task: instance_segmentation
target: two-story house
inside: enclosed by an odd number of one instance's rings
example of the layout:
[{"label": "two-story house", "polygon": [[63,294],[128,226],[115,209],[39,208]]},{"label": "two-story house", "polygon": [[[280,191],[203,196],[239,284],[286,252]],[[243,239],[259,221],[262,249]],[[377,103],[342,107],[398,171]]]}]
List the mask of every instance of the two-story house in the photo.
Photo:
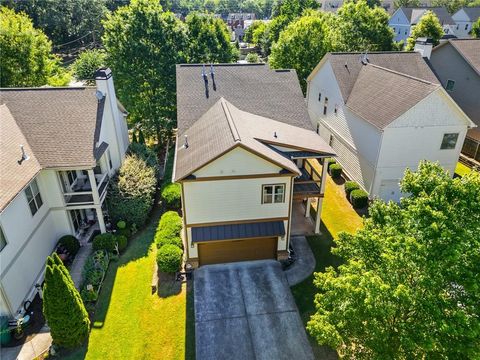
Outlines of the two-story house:
[{"label": "two-story house", "polygon": [[10,88],[1,90],[0,124],[0,285],[1,315],[12,315],[22,308],[25,301],[31,299],[36,292],[35,284],[42,282],[46,257],[52,253],[59,238],[67,234],[76,235],[82,242],[87,240],[94,230],[106,231],[103,210],[109,179],[121,165],[129,143],[125,109],[118,103],[110,69],[100,69],[96,75],[96,87],[62,88]]},{"label": "two-story house", "polygon": [[[320,7],[322,11],[331,12],[335,12],[346,2],[343,0],[318,0]],[[384,8],[391,15],[396,9],[394,0],[381,0],[380,7]],[[432,0],[421,0],[418,5],[420,7],[424,7],[431,6]]]},{"label": "two-story house", "polygon": [[397,41],[402,41],[406,42],[407,38],[409,38],[413,27],[417,24],[427,11],[432,11],[438,18],[446,35],[453,34],[456,25],[452,18],[445,7],[399,7],[392,15],[389,21],[389,25],[392,29],[395,35],[394,40]]},{"label": "two-story house", "polygon": [[292,225],[292,202],[307,202],[305,217],[310,215],[310,203],[313,197],[319,202],[315,220],[315,231],[319,232],[321,210],[325,186],[326,166],[319,170],[310,161],[323,163],[325,158],[332,156],[334,152],[313,130],[295,70],[272,70],[265,64],[218,64],[207,69],[201,65],[177,65],[177,113],[178,127],[173,180],[182,186],[183,236],[188,263],[195,267],[207,264],[263,259],[285,259],[288,255],[290,236]]},{"label": "two-story house", "polygon": [[351,53],[328,53],[320,62],[308,78],[307,102],[311,118],[320,136],[327,141],[337,154],[337,159],[348,177],[356,181],[373,197],[398,201],[402,195],[398,186],[406,168],[416,169],[421,160],[437,161],[453,176],[463,142],[468,129],[475,125],[448,94],[421,55],[415,52],[378,52],[369,54]]},{"label": "two-story house", "polygon": [[[447,42],[442,43],[433,49],[430,58],[430,62],[442,84],[449,94],[477,126],[480,126],[480,39],[452,39]],[[462,148],[462,153],[470,158],[480,163],[480,130],[478,127],[469,130]]]},{"label": "two-story house", "polygon": [[454,32],[458,38],[469,38],[472,36],[470,35],[472,28],[473,24],[477,21],[480,16],[480,7],[466,7],[459,9],[456,13],[452,15],[452,18],[456,24]]}]

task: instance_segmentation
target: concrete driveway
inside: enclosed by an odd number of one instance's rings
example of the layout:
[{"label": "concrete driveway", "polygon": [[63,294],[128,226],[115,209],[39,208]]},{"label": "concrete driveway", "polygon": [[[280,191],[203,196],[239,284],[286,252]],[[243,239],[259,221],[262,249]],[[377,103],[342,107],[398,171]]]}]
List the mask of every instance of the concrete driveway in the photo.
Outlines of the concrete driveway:
[{"label": "concrete driveway", "polygon": [[314,358],[307,336],[285,276],[278,262],[270,260],[205,266],[195,271],[194,290],[196,354],[196,360],[230,359],[247,359],[290,359],[301,360]]}]

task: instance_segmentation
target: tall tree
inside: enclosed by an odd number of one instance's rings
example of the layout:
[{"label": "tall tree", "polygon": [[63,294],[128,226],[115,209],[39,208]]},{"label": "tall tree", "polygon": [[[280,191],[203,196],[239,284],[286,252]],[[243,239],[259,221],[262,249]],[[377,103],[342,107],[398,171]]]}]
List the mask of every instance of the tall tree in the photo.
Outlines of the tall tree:
[{"label": "tall tree", "polygon": [[278,0],[274,5],[272,11],[272,15],[273,17],[285,15],[291,19],[301,16],[304,11],[308,9],[318,9],[320,6],[319,2],[315,0]]},{"label": "tall tree", "polygon": [[60,68],[59,61],[52,53],[52,44],[44,33],[40,30],[34,28],[31,20],[25,13],[16,13],[12,10],[2,6],[0,10],[0,87],[31,87],[40,86],[48,84],[55,85],[66,85],[69,81],[69,75]]},{"label": "tall tree", "polygon": [[237,56],[237,51],[234,46],[230,43],[230,36],[227,28],[224,22],[220,19],[216,18],[212,15],[203,13],[190,13],[187,17],[185,22],[187,26],[188,44],[189,49],[188,54],[189,62],[198,63],[212,62],[215,63],[227,63],[236,60]]},{"label": "tall tree", "polygon": [[420,37],[425,37],[429,38],[433,40],[434,46],[438,45],[440,39],[444,34],[443,29],[437,16],[431,11],[427,11],[417,24],[413,26],[410,36],[407,40],[406,50],[409,51],[413,50],[415,45],[416,40]]},{"label": "tall tree", "polygon": [[394,5],[395,9],[398,9],[400,7],[416,7],[420,6],[420,0],[396,0],[394,1]]},{"label": "tall tree", "polygon": [[187,30],[185,25],[170,12],[164,12],[158,2],[154,0],[132,0],[128,6],[120,7],[113,14],[109,15],[104,23],[105,32],[103,38],[104,45],[107,52],[107,62],[112,69],[115,79],[120,99],[129,110],[131,121],[137,124],[146,134],[156,136],[159,141],[166,138],[175,124],[176,114],[176,86],[175,67],[177,63],[185,62],[187,58]]},{"label": "tall tree", "polygon": [[480,18],[474,23],[473,23],[471,32],[472,36],[472,37],[476,38],[480,38]]},{"label": "tall tree", "polygon": [[326,19],[330,15],[320,12],[313,13],[301,17],[293,22],[281,33],[278,41],[273,45],[271,54],[269,60],[270,65],[274,68],[294,68],[297,72],[304,94],[306,90],[306,79],[310,73],[320,60],[330,49],[329,31]]},{"label": "tall tree", "polygon": [[475,359],[480,357],[480,289],[479,285],[480,247],[480,174],[474,171],[462,178],[453,179],[438,164],[422,162],[416,172],[407,170],[401,184],[402,193],[411,194],[399,204],[375,201],[370,210],[370,218],[365,220],[364,228],[353,235],[342,233],[333,252],[343,258],[343,264],[337,269],[329,268],[323,273],[316,273],[314,282],[319,290],[315,300],[317,309],[306,327],[318,342],[336,348],[345,358],[368,359]]},{"label": "tall tree", "polygon": [[380,7],[370,8],[365,0],[360,0],[355,2],[347,2],[339,9],[332,30],[332,36],[333,46],[336,51],[387,51],[392,50],[394,37],[393,30],[388,26],[389,17],[384,9]]},{"label": "tall tree", "polygon": [[43,289],[43,312],[49,325],[52,338],[55,345],[67,348],[73,348],[81,345],[87,337],[89,332],[90,322],[88,315],[80,295],[74,285],[69,273],[55,252],[52,257],[48,257],[46,266],[45,277],[45,283]]}]

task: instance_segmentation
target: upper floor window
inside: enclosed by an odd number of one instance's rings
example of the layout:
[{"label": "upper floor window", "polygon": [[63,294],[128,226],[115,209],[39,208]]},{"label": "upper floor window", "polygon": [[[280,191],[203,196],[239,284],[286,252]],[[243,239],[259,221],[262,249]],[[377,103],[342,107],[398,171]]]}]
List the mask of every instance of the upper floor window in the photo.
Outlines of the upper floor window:
[{"label": "upper floor window", "polygon": [[320,127],[320,123],[317,123],[316,129],[316,133],[319,134]]},{"label": "upper floor window", "polygon": [[40,208],[43,204],[42,198],[41,197],[36,179],[35,179],[25,188],[25,192],[27,199],[32,215],[33,216]]},{"label": "upper floor window", "polygon": [[448,134],[444,134],[440,149],[455,149],[459,134],[460,133],[446,133]]},{"label": "upper floor window", "polygon": [[328,98],[326,96],[325,98],[324,105],[323,114],[326,115],[327,113],[328,102]]},{"label": "upper floor window", "polygon": [[262,188],[262,203],[264,204],[277,203],[281,203],[285,202],[285,184],[273,184],[271,185],[263,185]]},{"label": "upper floor window", "polygon": [[468,30],[468,26],[470,25],[466,24],[465,25],[465,30]]},{"label": "upper floor window", "polygon": [[453,91],[455,85],[455,81],[453,80],[448,79],[446,85],[446,87],[445,87],[447,91]]},{"label": "upper floor window", "polygon": [[1,227],[0,228],[0,251],[4,249],[3,248],[7,245],[7,242],[5,236]]},{"label": "upper floor window", "polygon": [[318,96],[318,101],[321,101],[322,95],[320,92]]},{"label": "upper floor window", "polygon": [[337,115],[338,113],[338,105],[336,104],[334,108],[334,114]]},{"label": "upper floor window", "polygon": [[77,172],[75,171],[67,171],[67,175],[69,183],[72,186],[75,182],[77,179]]}]

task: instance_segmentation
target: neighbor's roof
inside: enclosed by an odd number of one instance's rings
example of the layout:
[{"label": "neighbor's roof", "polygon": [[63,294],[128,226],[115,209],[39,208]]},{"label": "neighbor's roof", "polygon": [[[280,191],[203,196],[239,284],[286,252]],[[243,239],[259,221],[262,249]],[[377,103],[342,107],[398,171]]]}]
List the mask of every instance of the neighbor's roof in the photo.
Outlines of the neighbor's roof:
[{"label": "neighbor's roof", "polygon": [[411,25],[417,24],[423,15],[428,11],[432,11],[438,18],[441,24],[454,25],[455,23],[448,11],[445,7],[422,7],[418,8],[412,7],[401,7],[401,9],[404,13],[409,21]]},{"label": "neighbor's roof", "polygon": [[[40,171],[41,167],[30,146],[6,105],[0,105],[0,194],[0,211],[2,211],[11,201],[29,182]],[[20,163],[18,162],[22,156],[20,145],[23,145],[25,152],[29,158]]]},{"label": "neighbor's roof", "polygon": [[[215,102],[190,128],[178,133],[179,142],[177,142],[174,181],[178,181],[183,179],[222,155],[239,146],[261,157],[265,158],[292,173],[301,174],[295,163],[290,158],[275,150],[271,145],[280,145],[328,156],[334,155],[334,151],[313,131],[288,124],[241,110],[222,97]],[[185,147],[184,136],[188,137],[188,147]]]},{"label": "neighbor's roof", "polygon": [[480,39],[452,39],[448,41],[458,52],[473,69],[480,75]]},{"label": "neighbor's roof", "polygon": [[476,21],[480,16],[480,7],[465,7],[460,10],[462,10],[463,9],[466,14],[472,22]]},{"label": "neighbor's roof", "polygon": [[96,89],[92,87],[84,87],[80,88],[39,88],[1,89],[0,103],[6,105],[10,111],[16,124],[25,137],[32,151],[42,168],[71,167],[90,167],[95,166],[95,146],[99,138],[105,98],[99,101],[95,95]]},{"label": "neighbor's roof", "polygon": [[210,66],[206,66],[205,70],[208,77],[208,97],[206,96],[205,85],[202,76],[202,64],[190,64],[188,65],[177,65],[176,73],[177,87],[177,123],[179,133],[183,133],[222,97],[226,99],[237,107],[247,112],[293,125],[309,129],[313,129],[302,92],[299,85],[297,75],[294,70],[271,70],[267,64],[217,64],[213,65],[215,81],[213,83],[210,71]]}]

